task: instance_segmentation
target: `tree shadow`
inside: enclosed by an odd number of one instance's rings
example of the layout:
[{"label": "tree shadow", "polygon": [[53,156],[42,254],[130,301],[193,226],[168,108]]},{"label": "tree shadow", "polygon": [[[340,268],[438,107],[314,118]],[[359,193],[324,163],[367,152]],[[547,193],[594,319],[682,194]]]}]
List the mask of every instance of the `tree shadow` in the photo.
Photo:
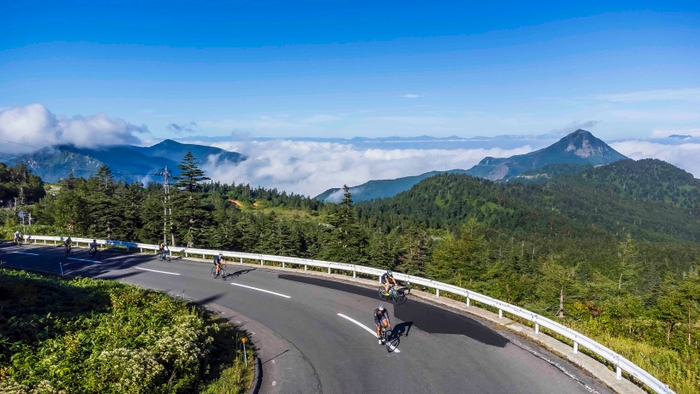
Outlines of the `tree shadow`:
[{"label": "tree shadow", "polygon": [[[411,325],[431,334],[448,334],[463,335],[490,346],[505,347],[509,340],[473,318],[430,304],[414,300],[394,306],[394,315],[400,320],[411,323]],[[377,291],[355,285],[318,278],[285,274],[279,274],[278,278],[332,289],[374,299],[378,297]]]}]

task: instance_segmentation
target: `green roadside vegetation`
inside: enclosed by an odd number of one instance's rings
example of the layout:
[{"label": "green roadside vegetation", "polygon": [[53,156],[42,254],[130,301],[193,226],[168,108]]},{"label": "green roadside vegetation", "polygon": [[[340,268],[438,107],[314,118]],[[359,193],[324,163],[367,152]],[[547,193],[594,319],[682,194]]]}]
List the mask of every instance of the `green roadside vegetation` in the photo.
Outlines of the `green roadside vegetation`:
[{"label": "green roadside vegetation", "polygon": [[[244,366],[241,341],[245,334],[226,322],[200,308],[169,297],[165,294],[111,281],[81,278],[65,279],[0,268],[0,392],[21,394],[28,393],[246,393],[253,379],[253,363]],[[252,349],[248,347],[248,358],[252,360]]]},{"label": "green roadside vegetation", "polygon": [[[548,316],[585,334],[629,358],[680,393],[700,393],[700,284],[700,182],[689,174],[659,160],[622,161],[603,166],[573,171],[570,167],[547,172],[560,174],[541,184],[499,183],[459,174],[444,174],[424,179],[409,190],[391,198],[355,204],[347,190],[340,204],[325,203],[298,195],[241,184],[230,185],[207,181],[193,157],[185,157],[180,167],[182,175],[172,189],[167,237],[178,245],[319,259],[387,268],[468,288]],[[71,177],[60,181],[60,193],[43,197],[31,209],[36,221],[32,233],[108,238],[153,243],[162,241],[164,188],[155,182],[148,185],[115,181],[108,167],[88,179]],[[7,232],[18,224],[7,211]]]}]

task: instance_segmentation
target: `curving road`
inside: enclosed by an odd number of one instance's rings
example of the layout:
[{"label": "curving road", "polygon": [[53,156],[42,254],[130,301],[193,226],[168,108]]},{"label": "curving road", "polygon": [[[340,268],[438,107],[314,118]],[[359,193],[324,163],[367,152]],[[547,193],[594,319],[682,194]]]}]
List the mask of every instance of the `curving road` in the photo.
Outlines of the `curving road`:
[{"label": "curving road", "polygon": [[[509,332],[500,330],[488,323],[469,316],[465,316],[413,299],[399,306],[387,303],[395,333],[400,335],[399,352],[388,353],[369,330],[373,327],[372,312],[380,302],[374,290],[294,272],[283,272],[234,263],[227,270],[236,273],[225,281],[212,279],[209,273],[211,265],[185,260],[161,263],[151,255],[103,253],[102,261],[92,261],[84,250],[76,250],[73,257],[66,260],[61,249],[51,246],[5,246],[0,249],[0,258],[7,266],[58,273],[61,260],[65,274],[117,280],[163,291],[227,312],[233,322],[242,322],[261,346],[268,344],[267,354],[263,355],[263,379],[261,393],[365,393],[388,392],[421,393],[587,393],[591,392],[610,393],[608,389],[567,362]],[[545,356],[550,362],[535,356],[528,348]]]}]

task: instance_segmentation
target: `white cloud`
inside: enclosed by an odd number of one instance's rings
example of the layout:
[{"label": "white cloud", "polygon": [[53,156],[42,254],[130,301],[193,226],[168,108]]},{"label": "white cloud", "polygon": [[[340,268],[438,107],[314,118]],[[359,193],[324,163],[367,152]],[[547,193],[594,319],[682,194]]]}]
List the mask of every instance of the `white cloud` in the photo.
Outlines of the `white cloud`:
[{"label": "white cloud", "polygon": [[332,187],[339,187],[345,184],[353,186],[375,179],[389,179],[420,174],[434,170],[467,169],[478,163],[484,156],[505,157],[529,152],[533,149],[528,145],[513,149],[455,149],[451,150],[439,149],[359,149],[353,145],[336,143],[280,140],[269,141],[229,142],[213,144],[224,149],[245,154],[249,158],[238,165],[217,163],[212,158],[203,167],[208,176],[215,180],[228,183],[241,182],[314,196]]},{"label": "white cloud", "polygon": [[148,133],[147,126],[136,126],[118,118],[111,119],[106,114],[100,114],[84,117],[75,115],[72,119],[62,115],[55,115],[42,105],[38,104],[32,104],[27,106],[8,109],[0,112],[0,138],[23,145],[12,145],[12,151],[18,153],[27,153],[44,147],[65,144],[70,144],[80,147],[92,147],[125,144],[139,144],[140,140],[136,134]]},{"label": "white cloud", "polygon": [[408,93],[403,95],[400,97],[412,99],[421,97],[420,95]]},{"label": "white cloud", "polygon": [[700,128],[686,128],[682,129],[669,129],[663,130],[661,129],[653,130],[652,134],[652,138],[663,138],[667,137],[671,135],[689,135],[693,137],[700,138]]},{"label": "white cloud", "polygon": [[677,166],[693,174],[696,178],[700,176],[700,144],[694,143],[690,143],[674,145],[638,140],[628,140],[610,144],[614,149],[628,157],[637,160],[647,158],[654,158],[662,160]]},{"label": "white cloud", "polygon": [[673,89],[653,90],[632,92],[628,93],[612,94],[603,94],[595,95],[596,98],[613,102],[638,102],[661,101],[700,101],[700,88],[686,88],[682,89]]}]

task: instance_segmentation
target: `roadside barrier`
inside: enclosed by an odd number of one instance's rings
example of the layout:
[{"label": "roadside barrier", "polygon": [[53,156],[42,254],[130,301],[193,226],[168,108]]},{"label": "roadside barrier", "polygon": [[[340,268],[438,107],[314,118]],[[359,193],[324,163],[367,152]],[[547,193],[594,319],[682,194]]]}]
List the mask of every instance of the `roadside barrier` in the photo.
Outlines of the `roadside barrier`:
[{"label": "roadside barrier", "polygon": [[[540,334],[540,326],[573,342],[572,352],[577,353],[581,345],[615,366],[617,379],[622,379],[624,371],[632,377],[658,393],[675,394],[668,386],[627,359],[601,344],[559,323],[530,311],[467,289],[429,279],[398,273],[393,274],[397,280],[406,281],[435,291],[436,297],[440,297],[440,291],[465,297],[467,307],[474,301],[498,309],[500,318],[506,313],[534,323],[535,334]],[[241,263],[245,260],[258,262],[263,265],[267,262],[281,263],[283,268],[294,268],[306,270],[310,267],[325,268],[330,275],[333,270],[351,272],[354,278],[361,274],[380,277],[386,271],[382,269],[350,264],[292,257],[180,247],[169,247],[169,253],[180,253],[187,257],[212,258],[220,254],[227,258],[236,259]],[[116,248],[124,248],[128,251],[132,250],[158,252],[158,245],[98,239],[96,244]],[[67,237],[54,236],[24,235],[25,242],[59,245]],[[93,239],[71,237],[76,246],[92,243]]]}]

